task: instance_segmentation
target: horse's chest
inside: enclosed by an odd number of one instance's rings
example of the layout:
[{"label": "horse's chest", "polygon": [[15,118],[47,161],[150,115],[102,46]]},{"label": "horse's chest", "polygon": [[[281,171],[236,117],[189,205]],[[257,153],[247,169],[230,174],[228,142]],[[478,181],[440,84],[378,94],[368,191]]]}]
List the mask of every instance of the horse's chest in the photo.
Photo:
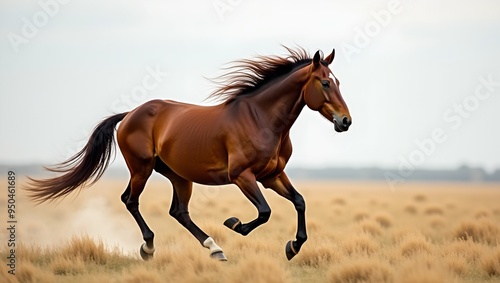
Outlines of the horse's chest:
[{"label": "horse's chest", "polygon": [[256,164],[257,166],[254,171],[257,178],[257,179],[261,179],[266,177],[277,173],[283,171],[284,168],[286,163],[285,162],[278,152],[278,153],[275,154],[263,159],[262,162],[257,162]]},{"label": "horse's chest", "polygon": [[289,150],[287,150],[288,142],[283,142],[284,138],[277,136],[271,136],[264,138],[260,136],[255,136],[253,137],[247,137],[244,139],[240,139],[230,145],[228,152],[229,166],[230,175],[247,168],[251,169],[257,178],[258,179],[262,179],[269,176],[274,175],[284,170]]}]

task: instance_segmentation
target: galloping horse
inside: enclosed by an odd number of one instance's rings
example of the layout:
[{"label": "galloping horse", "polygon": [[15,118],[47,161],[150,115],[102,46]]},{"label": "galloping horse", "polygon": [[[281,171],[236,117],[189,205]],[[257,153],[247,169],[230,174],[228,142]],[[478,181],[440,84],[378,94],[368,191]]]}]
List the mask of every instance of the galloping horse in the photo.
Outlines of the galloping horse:
[{"label": "galloping horse", "polygon": [[39,203],[65,196],[75,190],[92,185],[101,177],[108,165],[114,149],[114,133],[116,125],[121,121],[117,131],[117,141],[130,173],[130,181],[120,198],[139,226],[145,241],[140,248],[140,254],[144,260],[151,258],[154,252],[154,234],[143,218],[139,210],[139,198],[153,169],[170,180],[173,187],[173,196],[169,213],[193,235],[204,247],[209,249],[211,257],[220,260],[227,260],[221,248],[191,220],[188,210],[193,182],[209,185],[236,184],[246,197],[254,204],[258,211],[258,218],[244,224],[237,217],[232,217],[223,222],[226,227],[245,236],[270,218],[271,210],[256,182],[258,182],[292,202],[297,212],[298,224],[295,241],[289,241],[284,249],[288,260],[293,258],[307,239],[304,200],[291,183],[283,169],[293,152],[289,132],[305,105],[318,112],[332,123],[337,132],[347,131],[351,123],[351,117],[339,89],[339,82],[328,67],[334,59],[335,49],[325,59],[319,50],[311,59],[303,49],[292,49],[285,47],[289,53],[286,57],[266,56],[234,62],[226,74],[219,77],[220,87],[210,97],[222,99],[222,103],[212,106],[199,106],[167,100],[153,100],[145,103],[130,112],[113,115],[97,125],[84,148],[70,159],[48,170],[59,173],[57,177],[46,179],[32,179],[27,189],[31,198]]}]

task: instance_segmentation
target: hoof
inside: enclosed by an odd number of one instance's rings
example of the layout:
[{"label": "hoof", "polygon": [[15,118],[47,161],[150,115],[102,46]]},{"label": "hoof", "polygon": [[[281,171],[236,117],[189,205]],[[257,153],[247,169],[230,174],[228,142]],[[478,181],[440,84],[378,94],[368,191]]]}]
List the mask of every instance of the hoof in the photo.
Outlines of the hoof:
[{"label": "hoof", "polygon": [[222,251],[218,252],[215,252],[210,255],[211,258],[219,261],[227,261],[227,259],[225,255],[224,255]]},{"label": "hoof", "polygon": [[140,251],[140,255],[142,259],[146,261],[152,259],[154,254],[154,249],[151,253],[150,251],[149,253],[144,250],[145,242],[142,246],[141,244]]},{"label": "hoof", "polygon": [[290,260],[296,255],[297,255],[297,252],[294,250],[293,245],[293,241],[289,241],[286,245],[285,251],[287,259]]},{"label": "hoof", "polygon": [[227,219],[224,223],[225,226],[232,230],[237,231],[239,230],[236,230],[242,226],[241,222],[238,218],[234,217],[230,217],[232,218]]}]

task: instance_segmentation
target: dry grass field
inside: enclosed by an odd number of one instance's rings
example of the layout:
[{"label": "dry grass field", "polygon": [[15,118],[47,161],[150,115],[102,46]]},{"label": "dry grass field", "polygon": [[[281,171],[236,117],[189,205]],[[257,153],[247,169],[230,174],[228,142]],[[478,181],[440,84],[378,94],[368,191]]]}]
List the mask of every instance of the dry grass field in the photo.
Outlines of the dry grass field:
[{"label": "dry grass field", "polygon": [[[156,252],[153,260],[144,263],[137,252],[143,241],[138,227],[119,199],[127,181],[102,180],[93,187],[65,199],[57,204],[44,204],[36,207],[24,197],[22,191],[18,188],[17,233],[18,245],[16,275],[7,274],[7,231],[2,227],[0,282],[300,282],[500,282],[500,185],[425,183],[410,183],[402,185],[393,191],[384,183],[338,182],[294,182],[305,198],[309,240],[304,245],[300,253],[288,263],[284,252],[286,241],[294,239],[296,228],[296,213],[291,204],[271,191],[263,191],[272,209],[271,220],[245,237],[231,231],[222,225],[225,219],[234,215],[246,222],[256,217],[256,210],[235,186],[226,186],[218,188],[196,186],[191,203],[191,216],[196,223],[216,240],[223,249],[229,261],[217,262],[210,259],[208,250],[203,248],[184,228],[168,215],[171,197],[171,188],[168,181],[156,178],[149,182],[141,200],[141,212],[155,233]],[[6,223],[6,192],[0,196],[2,223]]]}]

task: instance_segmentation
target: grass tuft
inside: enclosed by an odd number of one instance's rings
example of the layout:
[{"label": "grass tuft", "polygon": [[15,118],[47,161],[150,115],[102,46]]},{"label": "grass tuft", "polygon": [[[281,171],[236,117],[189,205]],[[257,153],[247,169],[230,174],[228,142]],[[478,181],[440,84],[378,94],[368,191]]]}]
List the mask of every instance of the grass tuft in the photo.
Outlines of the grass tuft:
[{"label": "grass tuft", "polygon": [[437,206],[428,206],[424,211],[425,214],[430,215],[440,215],[444,214],[444,210],[441,207]]},{"label": "grass tuft", "polygon": [[417,214],[418,212],[418,211],[417,207],[411,204],[407,205],[404,209],[405,212],[411,214]]},{"label": "grass tuft", "polygon": [[82,236],[73,236],[70,240],[67,245],[62,248],[62,254],[68,257],[75,258],[79,258],[86,262],[92,262],[98,264],[106,264],[110,255],[107,251],[102,240],[98,240],[97,243],[91,238],[87,234]]},{"label": "grass tuft", "polygon": [[54,258],[50,265],[50,268],[55,275],[74,275],[83,273],[85,270],[85,266],[83,260],[79,257],[71,259],[67,257],[63,256],[59,256]]},{"label": "grass tuft", "polygon": [[364,220],[365,219],[369,218],[369,214],[368,213],[364,211],[361,211],[354,214],[354,220],[359,222],[360,221]]},{"label": "grass tuft", "polygon": [[483,259],[481,261],[481,268],[491,277],[500,277],[500,249],[498,248],[494,251],[493,251]]},{"label": "grass tuft", "polygon": [[380,213],[376,215],[375,215],[374,219],[384,228],[388,228],[392,226],[393,220],[391,216],[389,214],[385,213]]},{"label": "grass tuft", "polygon": [[368,234],[363,233],[363,234],[354,235],[346,239],[343,244],[343,248],[347,256],[351,256],[357,254],[366,255],[370,255],[376,252],[379,247],[376,241]]},{"label": "grass tuft", "polygon": [[424,236],[420,234],[411,234],[409,235],[408,235],[401,241],[400,246],[401,255],[408,257],[414,256],[414,255],[422,253],[430,253],[432,248],[431,244],[430,244]]},{"label": "grass tuft", "polygon": [[245,283],[249,282],[262,283],[287,283],[291,281],[291,277],[289,273],[283,265],[279,263],[279,261],[265,254],[261,254],[252,254],[240,261],[230,276],[230,282],[237,283]]},{"label": "grass tuft", "polygon": [[400,269],[396,278],[396,282],[401,283],[431,283],[456,282],[455,278],[451,272],[440,263],[442,262],[436,261],[432,257],[426,256],[421,256],[405,263]]},{"label": "grass tuft", "polygon": [[373,236],[378,236],[382,234],[382,230],[381,225],[377,222],[373,220],[366,219],[362,221],[358,225],[362,232],[367,233]]},{"label": "grass tuft", "polygon": [[125,272],[122,276],[122,282],[129,283],[158,283],[165,282],[165,280],[161,278],[159,274],[150,268],[143,266],[134,266]]},{"label": "grass tuft", "polygon": [[500,225],[488,219],[479,219],[481,220],[473,221],[467,220],[462,222],[454,229],[453,233],[453,237],[465,240],[470,239],[474,241],[491,245],[498,245],[500,238]]},{"label": "grass tuft", "polygon": [[394,282],[394,275],[391,267],[387,264],[379,260],[370,258],[360,258],[343,263],[330,269],[328,275],[328,282],[335,283],[363,283],[367,282],[390,283]]},{"label": "grass tuft", "polygon": [[303,248],[297,256],[296,261],[301,266],[306,266],[316,268],[327,266],[333,263],[339,263],[342,257],[342,254],[338,246],[334,244],[329,244],[324,242],[322,243],[309,243],[305,246]]},{"label": "grass tuft", "polygon": [[425,195],[420,193],[418,194],[417,194],[413,197],[414,201],[419,202],[423,202],[427,201],[428,197]]}]

